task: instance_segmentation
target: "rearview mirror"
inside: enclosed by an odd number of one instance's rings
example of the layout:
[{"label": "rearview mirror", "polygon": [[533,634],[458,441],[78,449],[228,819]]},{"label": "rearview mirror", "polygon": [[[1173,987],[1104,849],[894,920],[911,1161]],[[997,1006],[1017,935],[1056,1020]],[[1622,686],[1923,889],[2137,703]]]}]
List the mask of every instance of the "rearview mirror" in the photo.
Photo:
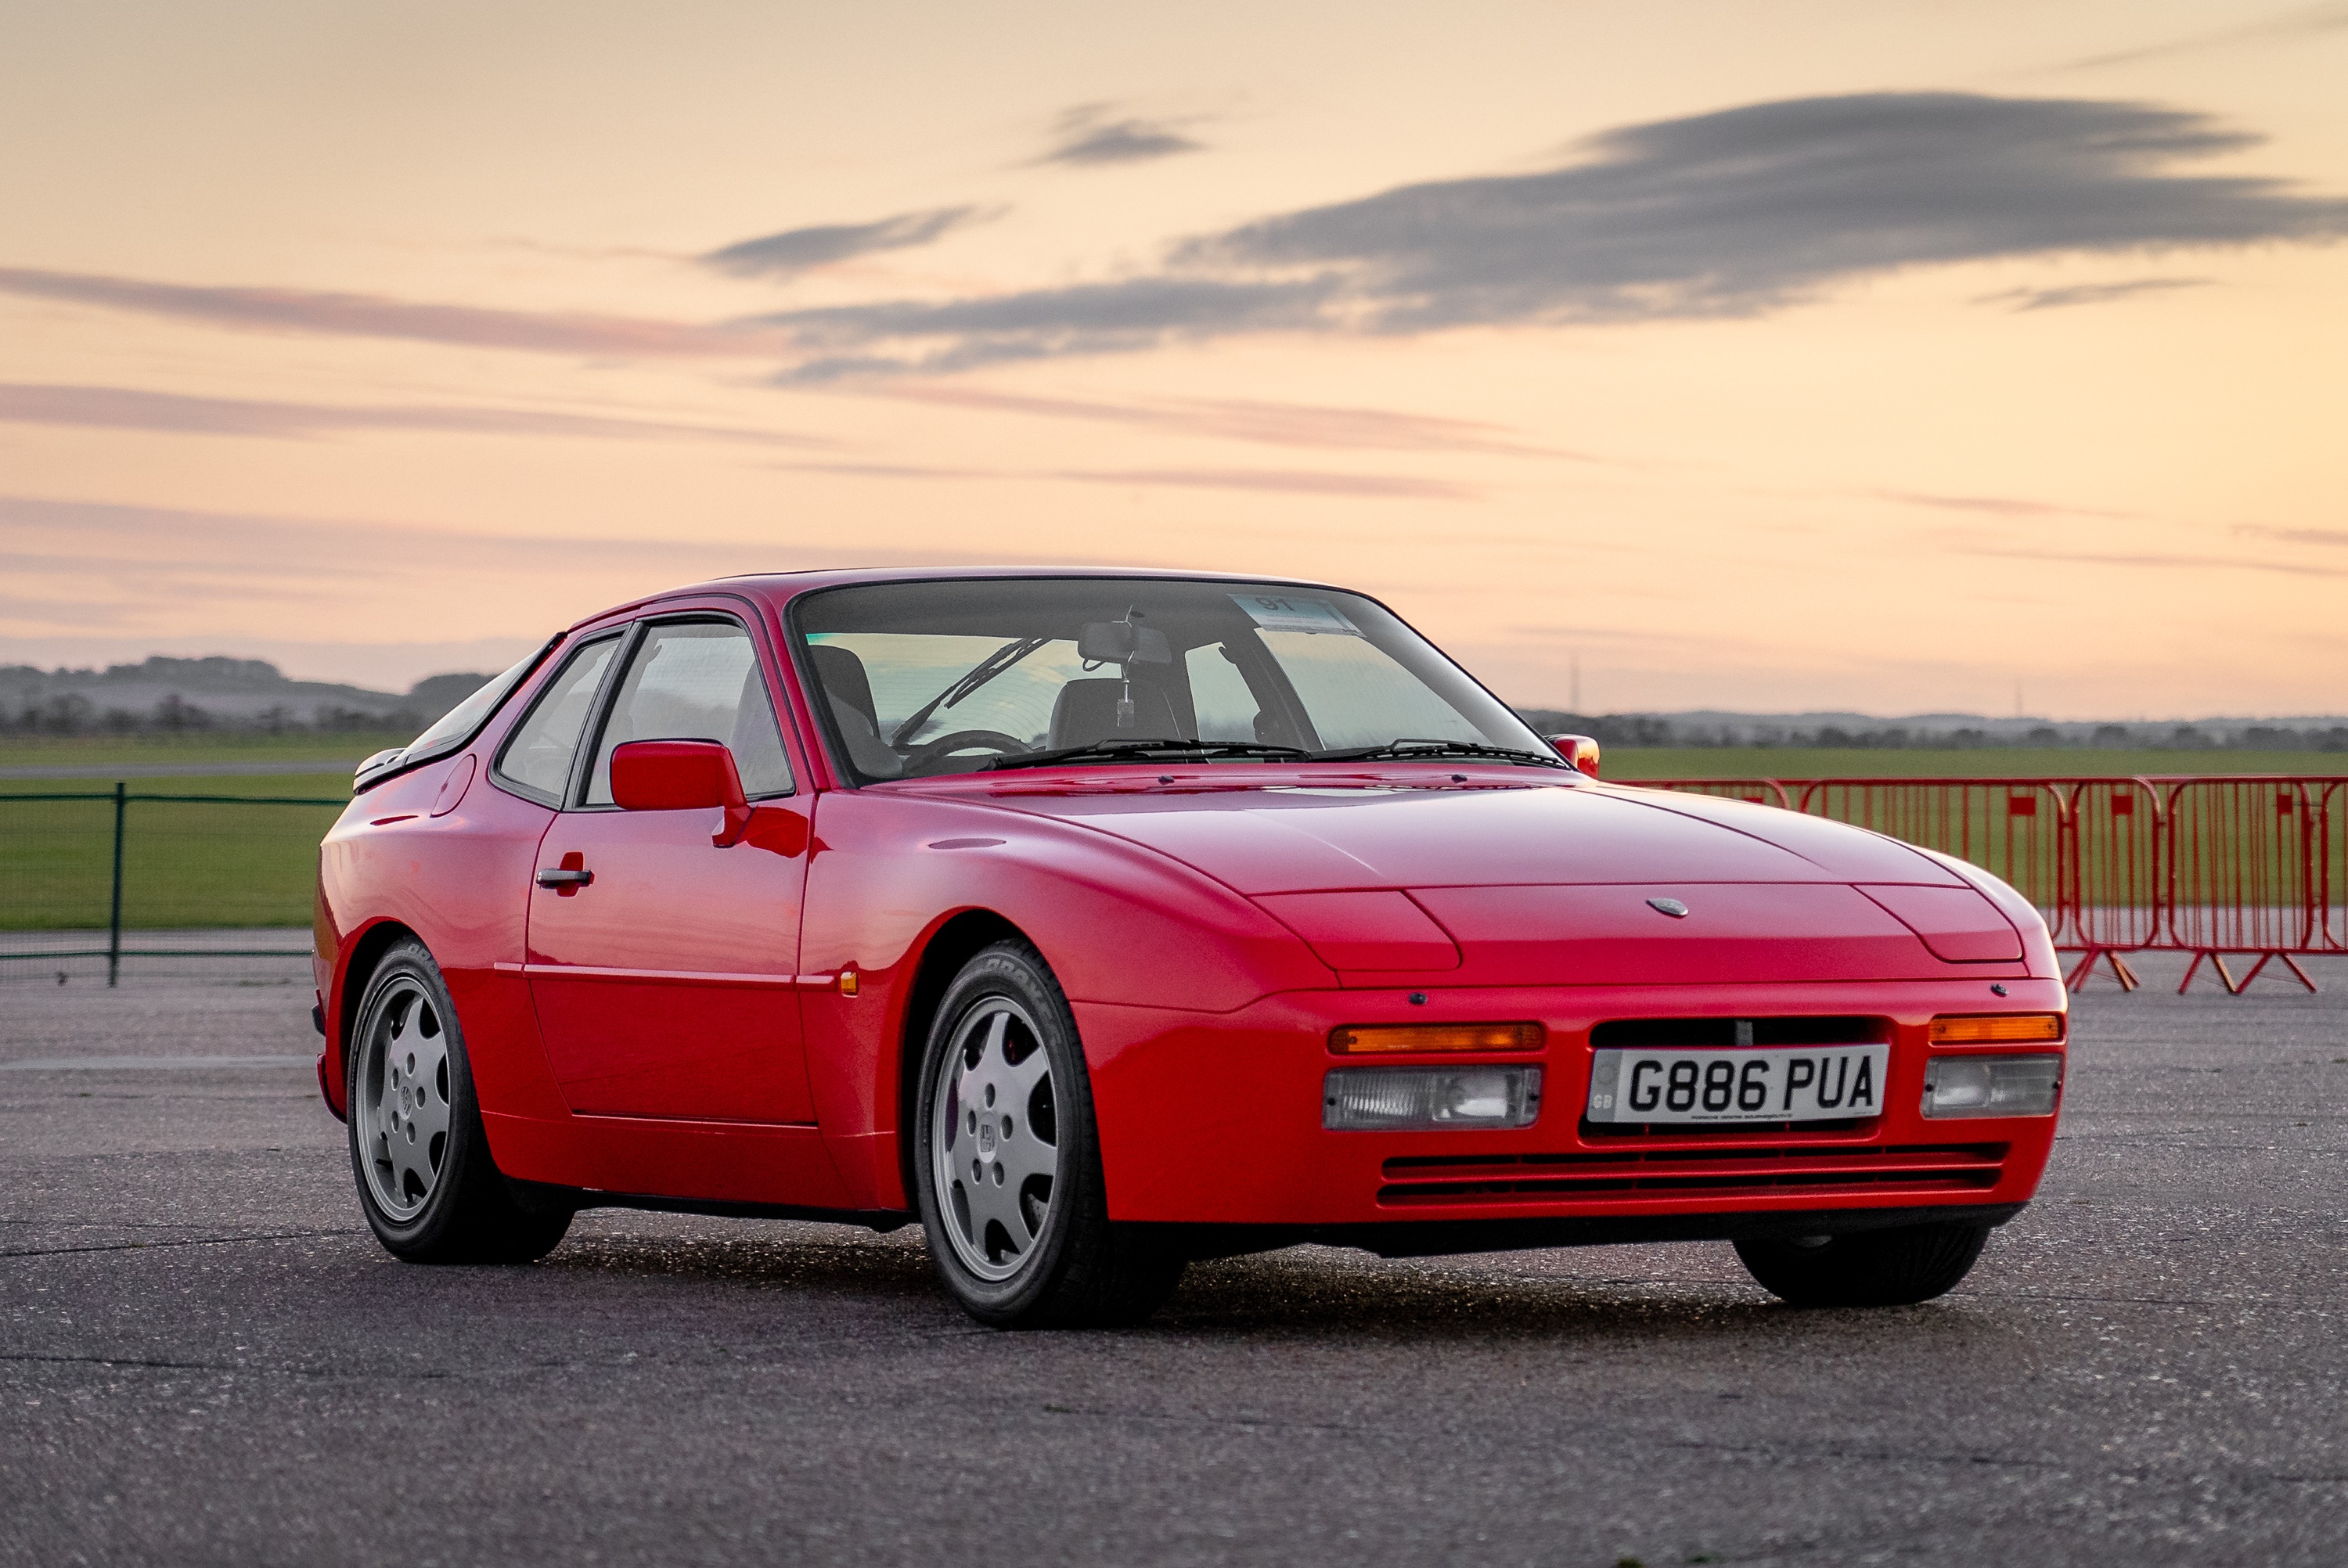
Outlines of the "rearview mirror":
[{"label": "rearview mirror", "polygon": [[1170,646],[1164,633],[1151,627],[1137,626],[1130,620],[1084,624],[1076,646],[1079,658],[1088,663],[1171,663]]},{"label": "rearview mirror", "polygon": [[724,848],[740,840],[752,815],[729,750],[719,743],[705,740],[663,740],[623,743],[613,750],[611,764],[612,798],[623,810],[649,811],[724,808],[726,825],[713,838],[714,845]]}]

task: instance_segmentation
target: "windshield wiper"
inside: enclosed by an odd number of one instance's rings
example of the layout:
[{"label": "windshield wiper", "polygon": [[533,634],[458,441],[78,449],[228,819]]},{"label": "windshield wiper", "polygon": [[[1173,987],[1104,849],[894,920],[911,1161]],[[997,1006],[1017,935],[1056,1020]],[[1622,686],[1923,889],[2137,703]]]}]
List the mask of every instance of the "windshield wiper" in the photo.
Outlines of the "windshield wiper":
[{"label": "windshield wiper", "polygon": [[917,711],[892,732],[888,743],[894,749],[901,749],[941,705],[949,709],[1052,640],[1047,637],[1038,636],[1015,640],[998,650]]},{"label": "windshield wiper", "polygon": [[1452,740],[1402,738],[1375,746],[1312,753],[1314,761],[1428,760],[1453,757],[1496,760],[1564,769],[1570,765],[1554,753],[1543,753],[1482,743]]},{"label": "windshield wiper", "polygon": [[1155,738],[1106,740],[1053,750],[993,758],[978,771],[996,771],[1047,765],[1067,762],[1106,762],[1149,760],[1160,757],[1188,759],[1279,759],[1316,760],[1315,754],[1295,747],[1250,742],[1212,742]]}]

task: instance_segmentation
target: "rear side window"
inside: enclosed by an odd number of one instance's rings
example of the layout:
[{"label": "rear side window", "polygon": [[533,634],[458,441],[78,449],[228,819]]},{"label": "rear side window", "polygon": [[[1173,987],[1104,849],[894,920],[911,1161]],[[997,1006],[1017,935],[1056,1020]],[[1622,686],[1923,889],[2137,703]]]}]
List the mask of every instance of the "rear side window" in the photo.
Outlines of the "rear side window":
[{"label": "rear side window", "polygon": [[745,629],[730,621],[654,623],[638,644],[602,731],[585,791],[585,805],[611,804],[610,765],[613,748],[627,742],[675,739],[716,741],[730,748],[746,795],[753,799],[788,794],[794,785],[756,649]]},{"label": "rear side window", "polygon": [[542,804],[561,805],[574,755],[605,671],[620,643],[617,633],[581,646],[572,653],[541,692],[500,751],[492,773],[501,782]]},{"label": "rear side window", "polygon": [[452,708],[402,751],[402,763],[426,762],[462,745],[513,689],[522,682],[548,651],[548,644],[541,647],[475,691]]}]

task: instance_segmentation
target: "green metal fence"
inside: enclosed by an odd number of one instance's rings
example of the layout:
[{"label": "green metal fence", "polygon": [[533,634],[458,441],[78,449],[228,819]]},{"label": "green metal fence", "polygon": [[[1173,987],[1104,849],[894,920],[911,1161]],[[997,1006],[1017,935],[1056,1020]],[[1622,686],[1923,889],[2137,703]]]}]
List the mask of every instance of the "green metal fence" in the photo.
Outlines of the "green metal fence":
[{"label": "green metal fence", "polygon": [[[108,985],[118,983],[124,960],[306,958],[309,947],[294,935],[311,925],[317,845],[348,801],[339,798],[147,793],[118,783],[105,791],[0,794],[0,975],[103,958]],[[261,939],[197,940],[206,932],[257,935]]]}]

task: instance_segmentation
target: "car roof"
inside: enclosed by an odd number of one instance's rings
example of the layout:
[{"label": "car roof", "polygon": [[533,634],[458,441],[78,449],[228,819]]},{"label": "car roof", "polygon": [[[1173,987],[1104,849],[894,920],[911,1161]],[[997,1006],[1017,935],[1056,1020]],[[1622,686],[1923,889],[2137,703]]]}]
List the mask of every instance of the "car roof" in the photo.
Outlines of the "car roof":
[{"label": "car roof", "polygon": [[1004,579],[1175,579],[1278,585],[1290,588],[1350,591],[1318,580],[1270,574],[1247,574],[1169,569],[1090,566],[1001,565],[984,566],[835,569],[736,575],[678,586],[602,610],[574,624],[579,627],[663,600],[716,593],[752,594],[778,608],[796,598],[819,589],[850,585]]}]

